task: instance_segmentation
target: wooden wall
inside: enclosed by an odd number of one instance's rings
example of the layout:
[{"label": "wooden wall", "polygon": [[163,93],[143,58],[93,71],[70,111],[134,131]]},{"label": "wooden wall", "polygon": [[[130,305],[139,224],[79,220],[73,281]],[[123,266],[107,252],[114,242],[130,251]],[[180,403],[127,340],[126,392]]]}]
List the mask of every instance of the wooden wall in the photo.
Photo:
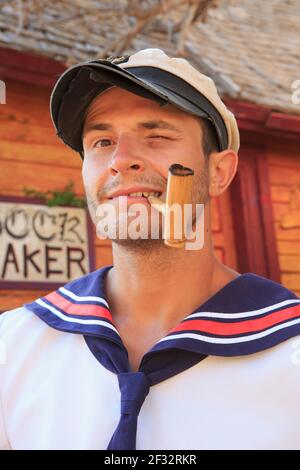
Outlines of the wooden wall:
[{"label": "wooden wall", "polygon": [[[50,119],[49,108],[50,88],[28,84],[7,79],[6,84],[7,95],[5,104],[0,107],[0,163],[1,167],[0,178],[0,195],[24,196],[22,188],[25,186],[45,191],[49,189],[62,188],[71,180],[75,182],[75,189],[78,195],[84,194],[81,178],[81,161],[79,155],[64,146],[56,136]],[[232,224],[229,193],[227,192],[220,198],[212,201],[212,218],[213,238],[217,257],[232,268],[238,270]],[[20,290],[1,290],[0,295],[0,311],[4,311],[21,305],[46,293],[44,291]],[[95,236],[94,240],[95,246],[96,268],[112,263],[111,244],[107,241],[100,241]]]},{"label": "wooden wall", "polygon": [[[30,86],[21,82],[9,80],[6,84],[6,104],[0,106],[0,194],[5,195],[24,196],[23,190],[24,186],[44,191],[57,188],[62,189],[71,179],[75,184],[75,190],[78,195],[84,194],[81,178],[81,161],[79,155],[64,146],[57,137],[50,119],[49,108],[50,89],[36,85]],[[44,294],[44,291],[20,290],[9,290],[0,291],[0,312],[18,306],[28,301]],[[96,266],[103,266],[112,262],[109,243],[95,239]]]},{"label": "wooden wall", "polygon": [[228,266],[238,271],[238,266],[235,245],[235,239],[234,234],[229,190],[226,190],[221,197],[212,199],[211,209],[213,241],[216,255],[218,259]]},{"label": "wooden wall", "polygon": [[271,191],[271,195],[273,210],[277,248],[281,275],[281,282],[290,289],[300,296],[300,148],[298,142],[286,142],[276,139],[269,142],[267,150],[268,156]]}]

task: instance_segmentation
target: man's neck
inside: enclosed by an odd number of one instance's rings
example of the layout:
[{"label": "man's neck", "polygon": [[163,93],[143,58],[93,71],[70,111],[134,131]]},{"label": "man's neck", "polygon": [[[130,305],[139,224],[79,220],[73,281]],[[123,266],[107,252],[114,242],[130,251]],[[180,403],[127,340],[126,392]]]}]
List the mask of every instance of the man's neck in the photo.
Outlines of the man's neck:
[{"label": "man's neck", "polygon": [[197,251],[189,251],[173,248],[162,245],[152,250],[135,252],[127,247],[113,246],[114,266],[108,273],[105,286],[107,298],[111,309],[114,321],[120,325],[128,324],[135,325],[137,332],[153,330],[168,331],[230,281],[239,274],[220,263],[214,256],[211,242],[205,249]]},{"label": "man's neck", "polygon": [[138,253],[131,249],[120,246],[113,246],[114,267],[108,273],[105,282],[106,295],[115,325],[127,350],[129,363],[132,371],[137,371],[143,356],[161,339],[165,336],[187,316],[239,274],[223,265],[214,257],[211,239],[210,244],[202,250],[195,252],[172,248],[163,245],[159,248]]}]

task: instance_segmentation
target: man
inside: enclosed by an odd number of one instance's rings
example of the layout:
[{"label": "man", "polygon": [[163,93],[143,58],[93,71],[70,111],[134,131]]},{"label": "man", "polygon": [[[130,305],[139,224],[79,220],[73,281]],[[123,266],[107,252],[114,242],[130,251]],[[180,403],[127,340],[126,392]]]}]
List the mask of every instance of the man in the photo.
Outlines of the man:
[{"label": "man", "polygon": [[[132,218],[131,207],[138,201],[149,217],[156,212],[149,202],[152,196],[165,202],[168,168],[174,163],[193,169],[195,175],[192,196],[193,206],[204,203],[204,244],[202,249],[191,250],[168,247],[162,240],[162,220],[157,221],[160,235],[157,239],[121,237],[117,229],[113,239],[113,264],[73,281],[47,296],[1,316],[1,340],[6,352],[1,377],[2,418],[1,437],[3,448],[24,449],[190,449],[300,448],[300,370],[295,359],[299,346],[300,320],[300,299],[283,286],[252,273],[241,274],[224,265],[214,257],[210,223],[210,199],[222,194],[230,184],[237,170],[239,137],[235,118],[219,98],[213,82],[196,70],[186,60],[169,57],[158,49],[146,49],[129,57],[84,63],[68,69],[58,81],[51,98],[51,113],[58,135],[83,157],[82,173],[91,217],[97,225],[100,208],[112,208],[116,216],[108,221],[119,230]],[[145,225],[148,236],[152,226],[152,220]],[[126,197],[125,209],[118,203]]]}]

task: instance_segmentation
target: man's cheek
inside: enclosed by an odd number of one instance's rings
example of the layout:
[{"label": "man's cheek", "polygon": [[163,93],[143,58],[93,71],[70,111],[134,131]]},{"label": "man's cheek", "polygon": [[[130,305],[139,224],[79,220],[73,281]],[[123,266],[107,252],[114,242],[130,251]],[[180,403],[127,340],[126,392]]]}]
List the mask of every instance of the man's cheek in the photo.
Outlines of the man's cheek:
[{"label": "man's cheek", "polygon": [[94,166],[85,164],[82,169],[82,178],[84,187],[87,194],[90,194],[96,197],[98,190],[98,188],[102,186],[101,180],[103,179],[103,173],[99,169]]},{"label": "man's cheek", "polygon": [[91,178],[92,180],[94,175],[95,177],[95,169],[93,165],[91,165],[91,163],[87,161],[87,157],[85,160],[84,158],[82,169],[82,176],[85,186],[91,182]]}]

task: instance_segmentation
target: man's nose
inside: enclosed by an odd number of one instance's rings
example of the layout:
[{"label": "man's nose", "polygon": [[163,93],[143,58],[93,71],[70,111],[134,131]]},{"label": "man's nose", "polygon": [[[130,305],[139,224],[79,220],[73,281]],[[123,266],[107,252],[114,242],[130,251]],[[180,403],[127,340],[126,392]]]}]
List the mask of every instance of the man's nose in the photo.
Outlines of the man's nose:
[{"label": "man's nose", "polygon": [[127,136],[121,136],[118,141],[117,146],[111,158],[109,165],[109,171],[111,175],[115,176],[119,173],[132,172],[139,172],[143,171],[144,167],[144,163],[141,157],[138,153],[137,145],[133,143],[134,138]]}]

